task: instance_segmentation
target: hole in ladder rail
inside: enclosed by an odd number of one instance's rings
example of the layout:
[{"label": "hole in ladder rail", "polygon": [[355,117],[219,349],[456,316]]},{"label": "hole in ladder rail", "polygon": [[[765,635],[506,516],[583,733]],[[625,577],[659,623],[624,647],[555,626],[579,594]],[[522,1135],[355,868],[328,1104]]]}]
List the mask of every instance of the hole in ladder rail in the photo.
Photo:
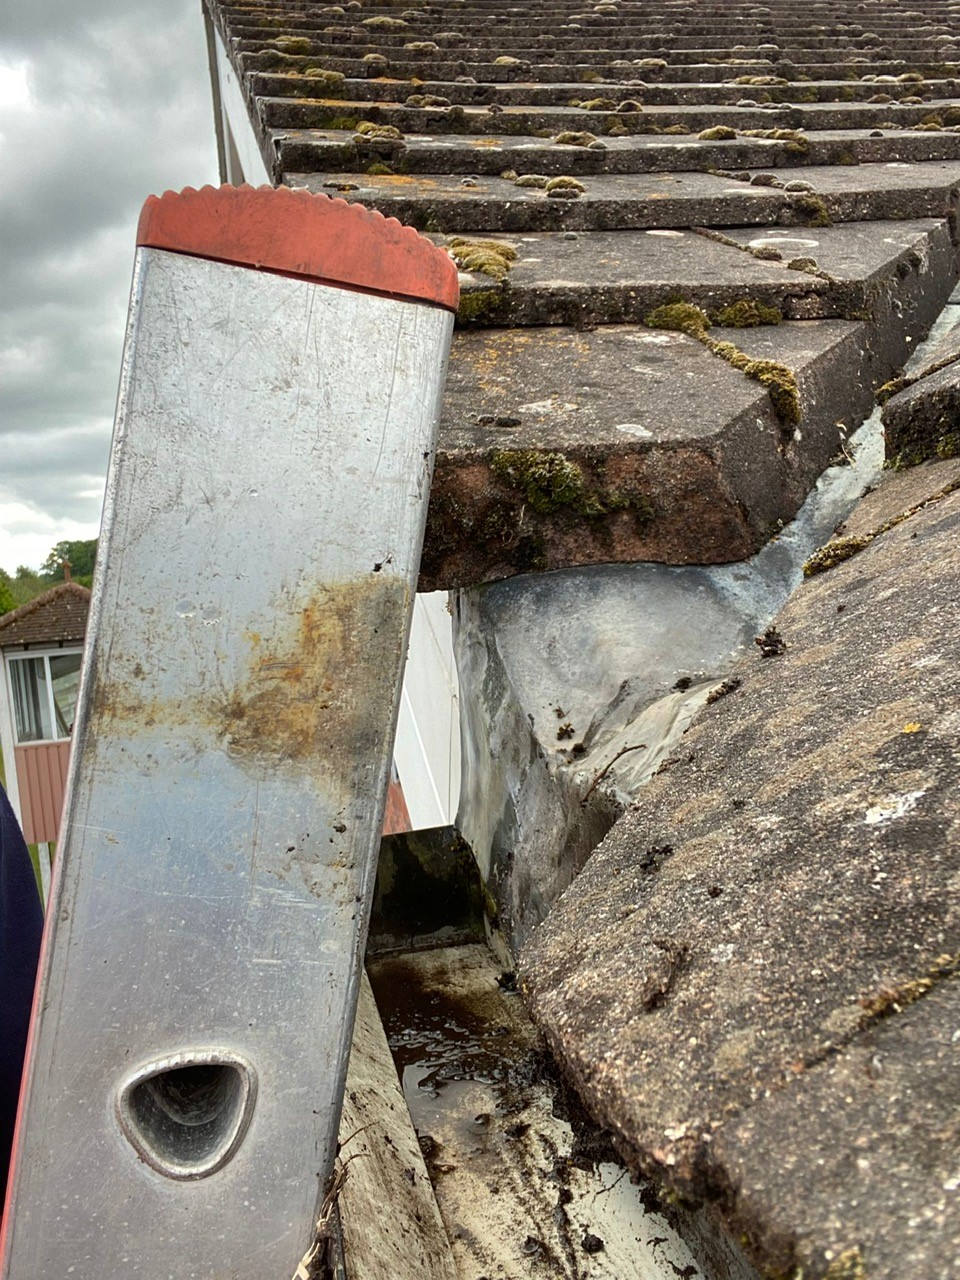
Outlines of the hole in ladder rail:
[{"label": "hole in ladder rail", "polygon": [[117,1104],[121,1129],[143,1160],[164,1176],[180,1180],[203,1178],[223,1167],[234,1156],[248,1128],[256,1096],[256,1077],[252,1066],[238,1056],[219,1052],[182,1053],[153,1063],[140,1070],[123,1088]]}]

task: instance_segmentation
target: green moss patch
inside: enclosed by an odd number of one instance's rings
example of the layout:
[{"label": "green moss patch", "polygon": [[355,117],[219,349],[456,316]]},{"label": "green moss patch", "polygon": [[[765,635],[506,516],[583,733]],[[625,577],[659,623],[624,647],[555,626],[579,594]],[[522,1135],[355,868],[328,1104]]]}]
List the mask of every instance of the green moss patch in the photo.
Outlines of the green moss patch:
[{"label": "green moss patch", "polygon": [[482,289],[466,290],[461,292],[457,312],[457,322],[461,325],[478,324],[483,323],[492,324],[504,319],[505,303],[505,294],[498,289],[486,288]]},{"label": "green moss patch", "polygon": [[946,460],[960,456],[960,428],[956,424],[956,418],[951,414],[943,416],[933,427],[926,425],[915,430],[902,429],[891,439],[888,431],[888,443],[893,452],[891,463],[895,470],[914,466],[929,460]]},{"label": "green moss patch", "polygon": [[563,131],[555,136],[553,140],[555,144],[586,147],[597,140],[595,135],[586,131]]},{"label": "green moss patch", "polygon": [[303,71],[303,76],[315,82],[326,97],[339,97],[343,95],[346,77],[340,73],[313,66],[310,66]]},{"label": "green moss patch", "polygon": [[693,304],[684,302],[663,304],[645,317],[644,322],[648,327],[684,333],[699,338],[711,327],[711,322],[706,312]]},{"label": "green moss patch", "polygon": [[709,351],[766,388],[778,417],[785,423],[796,425],[801,421],[801,407],[799,389],[795,375],[788,367],[773,360],[751,358],[730,342],[711,338],[706,331],[711,327],[710,319],[705,312],[692,304],[681,302],[662,306],[647,316],[645,322],[649,327],[674,330],[688,335],[703,343]]},{"label": "green moss patch", "polygon": [[862,535],[864,536],[835,538],[813,553],[803,565],[803,573],[805,577],[815,576],[832,568],[857,554],[873,540],[874,534]]},{"label": "green moss patch", "polygon": [[308,38],[289,36],[278,36],[271,42],[276,48],[289,55],[309,55],[313,50],[312,42]]},{"label": "green moss patch", "polygon": [[903,523],[927,507],[939,502],[960,488],[960,480],[954,480],[921,502],[895,515],[864,535],[835,538],[816,551],[803,566],[804,577],[810,577],[832,568],[857,554],[877,538]]},{"label": "green moss patch", "polygon": [[795,374],[785,365],[769,359],[752,359],[729,342],[721,342],[706,338],[706,344],[712,353],[723,359],[750,378],[758,382],[767,389],[775,411],[782,422],[796,426],[801,420],[802,412],[799,388]]},{"label": "green moss patch", "polygon": [[540,514],[551,514],[559,508],[568,509],[585,516],[596,516],[603,513],[604,508],[597,496],[589,491],[580,467],[561,454],[531,450],[500,450],[493,455],[491,467],[495,475],[512,487],[519,490],[528,504]]},{"label": "green moss patch", "polygon": [[734,140],[737,136],[737,131],[729,126],[720,125],[705,129],[699,133],[698,138],[702,141]]},{"label": "green moss patch", "polygon": [[824,227],[832,225],[832,219],[825,201],[822,197],[811,194],[805,194],[794,198],[793,207],[805,220],[808,227]]},{"label": "green moss patch", "polygon": [[744,136],[754,137],[785,142],[785,150],[794,154],[807,154],[810,149],[810,140],[801,130],[782,128],[743,130]]},{"label": "green moss patch", "polygon": [[553,197],[576,198],[585,191],[585,186],[577,179],[568,175],[562,175],[549,179],[546,183],[544,189],[547,195]]},{"label": "green moss patch", "polygon": [[480,272],[500,283],[508,276],[512,263],[517,259],[517,250],[511,245],[497,240],[477,239],[454,237],[447,244],[448,250],[461,271],[470,272]]},{"label": "green moss patch", "polygon": [[498,478],[520,494],[525,504],[542,516],[563,514],[592,519],[620,511],[631,511],[639,529],[645,527],[654,516],[653,506],[645,495],[631,489],[623,490],[588,482],[581,467],[560,453],[535,450],[501,450],[494,453],[491,460],[491,469]]},{"label": "green moss patch", "polygon": [[399,129],[390,125],[383,125],[368,121],[361,121],[356,125],[355,136],[355,141],[385,141],[402,140],[403,134]]}]

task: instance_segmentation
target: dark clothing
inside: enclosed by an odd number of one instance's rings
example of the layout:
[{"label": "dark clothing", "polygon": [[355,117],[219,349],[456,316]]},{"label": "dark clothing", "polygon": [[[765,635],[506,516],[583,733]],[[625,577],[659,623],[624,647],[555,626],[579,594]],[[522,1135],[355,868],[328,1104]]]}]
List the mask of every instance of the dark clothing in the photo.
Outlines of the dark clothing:
[{"label": "dark clothing", "polygon": [[36,880],[26,844],[7,796],[0,787],[0,1206],[5,1185],[15,1124],[21,1076],[42,932],[43,916]]}]

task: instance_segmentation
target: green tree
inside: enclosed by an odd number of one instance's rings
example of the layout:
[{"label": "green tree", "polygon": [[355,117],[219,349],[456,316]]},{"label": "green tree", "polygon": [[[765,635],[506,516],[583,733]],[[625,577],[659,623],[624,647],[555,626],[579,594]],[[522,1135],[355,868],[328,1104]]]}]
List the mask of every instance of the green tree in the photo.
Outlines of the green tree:
[{"label": "green tree", "polygon": [[13,579],[8,579],[8,584],[14,599],[15,606],[22,605],[51,587],[50,581],[43,579],[40,574],[24,565],[19,565]]},{"label": "green tree", "polygon": [[8,574],[4,570],[0,569],[0,615],[7,613],[16,606],[16,601],[12,589],[12,582]]},{"label": "green tree", "polygon": [[63,561],[70,563],[72,579],[89,587],[93,574],[98,540],[94,538],[86,540],[65,540],[56,544],[41,567],[40,576],[46,580],[47,585],[64,580]]}]

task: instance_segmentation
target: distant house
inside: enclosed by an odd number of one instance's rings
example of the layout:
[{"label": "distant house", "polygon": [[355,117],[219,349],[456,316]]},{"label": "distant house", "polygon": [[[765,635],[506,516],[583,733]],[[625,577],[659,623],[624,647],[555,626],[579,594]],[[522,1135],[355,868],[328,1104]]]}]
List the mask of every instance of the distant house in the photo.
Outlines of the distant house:
[{"label": "distant house", "polygon": [[57,839],[70,753],[70,742],[91,593],[88,588],[67,580],[0,618],[0,745],[5,763],[7,792],[29,843],[47,844]]}]

